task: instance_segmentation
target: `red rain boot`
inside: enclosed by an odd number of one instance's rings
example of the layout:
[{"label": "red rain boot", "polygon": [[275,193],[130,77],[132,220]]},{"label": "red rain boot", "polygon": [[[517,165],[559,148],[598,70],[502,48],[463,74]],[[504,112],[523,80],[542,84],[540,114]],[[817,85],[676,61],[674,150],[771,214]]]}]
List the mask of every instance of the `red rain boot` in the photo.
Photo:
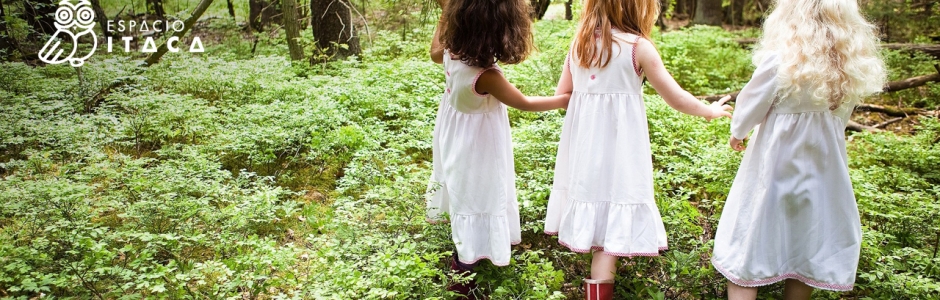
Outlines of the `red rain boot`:
[{"label": "red rain boot", "polygon": [[[463,296],[457,299],[477,299],[473,293],[473,292],[477,287],[475,281],[471,279],[468,283],[454,283],[446,288],[448,291],[452,291]],[[451,270],[459,274],[468,275],[471,271],[461,268],[458,264],[456,258],[453,258],[451,262]]]},{"label": "red rain boot", "polygon": [[585,294],[587,300],[612,300],[614,293],[614,279],[606,280],[595,280],[588,278],[584,279]]}]

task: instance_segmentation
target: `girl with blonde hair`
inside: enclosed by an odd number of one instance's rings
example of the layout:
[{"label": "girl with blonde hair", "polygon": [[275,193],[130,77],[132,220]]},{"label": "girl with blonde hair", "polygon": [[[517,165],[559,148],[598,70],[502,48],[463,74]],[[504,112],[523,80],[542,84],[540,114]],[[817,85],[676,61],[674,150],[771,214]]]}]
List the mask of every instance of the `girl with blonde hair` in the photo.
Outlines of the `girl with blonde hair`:
[{"label": "girl with blonde hair", "polygon": [[764,34],[752,60],[757,67],[751,80],[737,96],[736,114],[731,125],[730,147],[741,152],[749,132],[759,125],[745,153],[729,194],[717,228],[712,264],[729,280],[728,299],[756,299],[757,287],[785,280],[784,299],[808,299],[814,288],[838,291],[852,290],[855,278],[861,243],[860,221],[848,169],[844,130],[854,107],[865,97],[881,90],[885,75],[884,67],[878,53],[875,28],[860,15],[856,0],[778,0],[773,11],[764,23]]},{"label": "girl with blonde hair", "polygon": [[558,242],[575,252],[584,253],[593,252],[590,276],[585,281],[586,299],[611,299],[613,295],[613,281],[617,257],[656,256],[667,247],[666,232],[658,209],[654,201],[652,161],[648,126],[643,99],[642,76],[646,77],[668,105],[681,112],[710,119],[730,115],[724,101],[706,105],[681,88],[666,70],[656,49],[649,40],[653,25],[659,13],[659,0],[585,0],[580,23],[556,90],[556,95],[571,94],[563,126],[557,155],[553,186],[548,205],[545,233],[558,236]]}]

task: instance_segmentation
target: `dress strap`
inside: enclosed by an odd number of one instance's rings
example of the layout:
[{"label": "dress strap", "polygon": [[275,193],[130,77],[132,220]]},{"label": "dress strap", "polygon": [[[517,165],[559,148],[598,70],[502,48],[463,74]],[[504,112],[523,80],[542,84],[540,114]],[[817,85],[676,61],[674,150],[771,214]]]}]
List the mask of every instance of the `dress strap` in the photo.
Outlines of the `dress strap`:
[{"label": "dress strap", "polygon": [[485,97],[489,95],[488,93],[484,94],[481,94],[477,92],[476,88],[477,82],[480,77],[484,73],[489,70],[494,70],[498,72],[499,72],[502,76],[503,72],[498,66],[494,64],[493,66],[486,68],[482,68],[482,70],[477,73],[473,80],[471,87],[472,92],[477,96],[481,97]]},{"label": "dress strap", "polygon": [[636,56],[636,50],[639,42],[642,37],[638,35],[637,35],[635,39],[634,40],[632,52],[632,62],[635,73],[639,76],[642,76],[642,70],[638,64],[637,65]]}]

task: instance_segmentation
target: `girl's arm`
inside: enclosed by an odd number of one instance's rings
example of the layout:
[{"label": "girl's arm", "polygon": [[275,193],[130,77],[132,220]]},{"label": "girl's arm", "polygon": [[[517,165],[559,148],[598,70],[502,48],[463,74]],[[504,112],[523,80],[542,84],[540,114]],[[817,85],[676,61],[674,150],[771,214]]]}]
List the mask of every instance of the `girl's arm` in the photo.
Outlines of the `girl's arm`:
[{"label": "girl's arm", "polygon": [[750,131],[765,119],[772,106],[774,98],[776,85],[776,69],[777,65],[776,56],[770,56],[763,61],[757,68],[749,81],[737,96],[736,105],[737,113],[731,124],[731,137],[729,143],[732,149],[739,151],[744,150],[744,146],[740,143],[747,138]]},{"label": "girl's arm", "polygon": [[498,69],[488,69],[480,75],[474,87],[477,93],[482,94],[491,94],[498,100],[507,105],[520,110],[531,111],[543,111],[567,107],[570,94],[566,93],[559,95],[545,97],[531,96],[533,97],[523,95],[516,87],[509,83]]},{"label": "girl's arm", "polygon": [[556,87],[555,95],[570,94],[572,93],[573,89],[572,77],[570,71],[569,62],[570,64],[570,51],[567,57],[566,55],[565,63],[563,65],[563,71],[560,77],[558,85]]},{"label": "girl's arm", "polygon": [[707,105],[701,102],[688,92],[681,88],[666,69],[657,51],[652,44],[644,39],[639,39],[635,48],[636,62],[645,73],[650,83],[669,106],[683,113],[703,117],[707,120],[722,117],[731,117],[730,111],[733,109],[730,105],[725,105],[727,99]]},{"label": "girl's arm", "polygon": [[442,0],[438,0],[438,2],[442,8],[442,13],[437,26],[433,35],[429,53],[432,61],[438,64],[443,64],[443,59],[444,49],[439,40],[441,27],[443,26],[444,22],[444,16],[443,9],[446,3]]}]

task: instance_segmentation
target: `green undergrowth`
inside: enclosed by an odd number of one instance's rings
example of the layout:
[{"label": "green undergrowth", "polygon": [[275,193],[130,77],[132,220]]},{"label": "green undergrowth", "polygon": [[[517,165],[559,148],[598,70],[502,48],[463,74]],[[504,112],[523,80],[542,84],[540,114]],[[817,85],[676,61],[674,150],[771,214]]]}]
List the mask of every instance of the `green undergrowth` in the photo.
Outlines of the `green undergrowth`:
[{"label": "green undergrowth", "polygon": [[[355,60],[311,67],[293,65],[281,56],[226,55],[224,47],[211,48],[204,56],[171,55],[150,68],[140,69],[133,57],[97,56],[83,67],[81,81],[73,68],[62,66],[32,67],[17,63],[3,63],[0,79],[0,298],[24,299],[45,295],[67,298],[264,298],[355,299],[453,299],[444,288],[453,281],[469,279],[449,275],[448,259],[453,253],[448,224],[432,225],[425,222],[425,194],[431,167],[431,133],[443,81],[441,67],[428,61],[426,40],[403,40],[399,33],[379,32],[374,45]],[[851,134],[849,145],[850,165],[863,223],[864,242],[855,290],[847,293],[816,292],[821,299],[919,299],[940,297],[940,260],[936,259],[940,184],[940,122],[927,118],[910,137],[884,133]],[[728,119],[709,122],[672,111],[657,95],[647,95],[657,203],[666,225],[670,247],[661,257],[625,259],[618,270],[617,295],[625,299],[723,299],[725,281],[709,264],[715,227],[741,155],[727,148]],[[491,299],[556,299],[581,297],[580,281],[588,272],[590,256],[572,253],[541,232],[564,112],[525,113],[510,112],[524,243],[513,248],[511,265],[499,268],[485,262],[473,276]],[[698,27],[654,37],[668,67],[682,85],[697,95],[740,89],[750,75],[749,54],[733,42],[734,34]],[[505,67],[506,76],[528,94],[552,94],[570,41],[572,22],[537,22],[538,52],[523,64]],[[90,101],[97,92],[117,80],[123,82],[101,101]],[[779,297],[780,284],[762,288],[762,298]],[[892,69],[912,61],[900,56],[892,58]],[[431,27],[422,27],[411,36],[429,35]]]}]

